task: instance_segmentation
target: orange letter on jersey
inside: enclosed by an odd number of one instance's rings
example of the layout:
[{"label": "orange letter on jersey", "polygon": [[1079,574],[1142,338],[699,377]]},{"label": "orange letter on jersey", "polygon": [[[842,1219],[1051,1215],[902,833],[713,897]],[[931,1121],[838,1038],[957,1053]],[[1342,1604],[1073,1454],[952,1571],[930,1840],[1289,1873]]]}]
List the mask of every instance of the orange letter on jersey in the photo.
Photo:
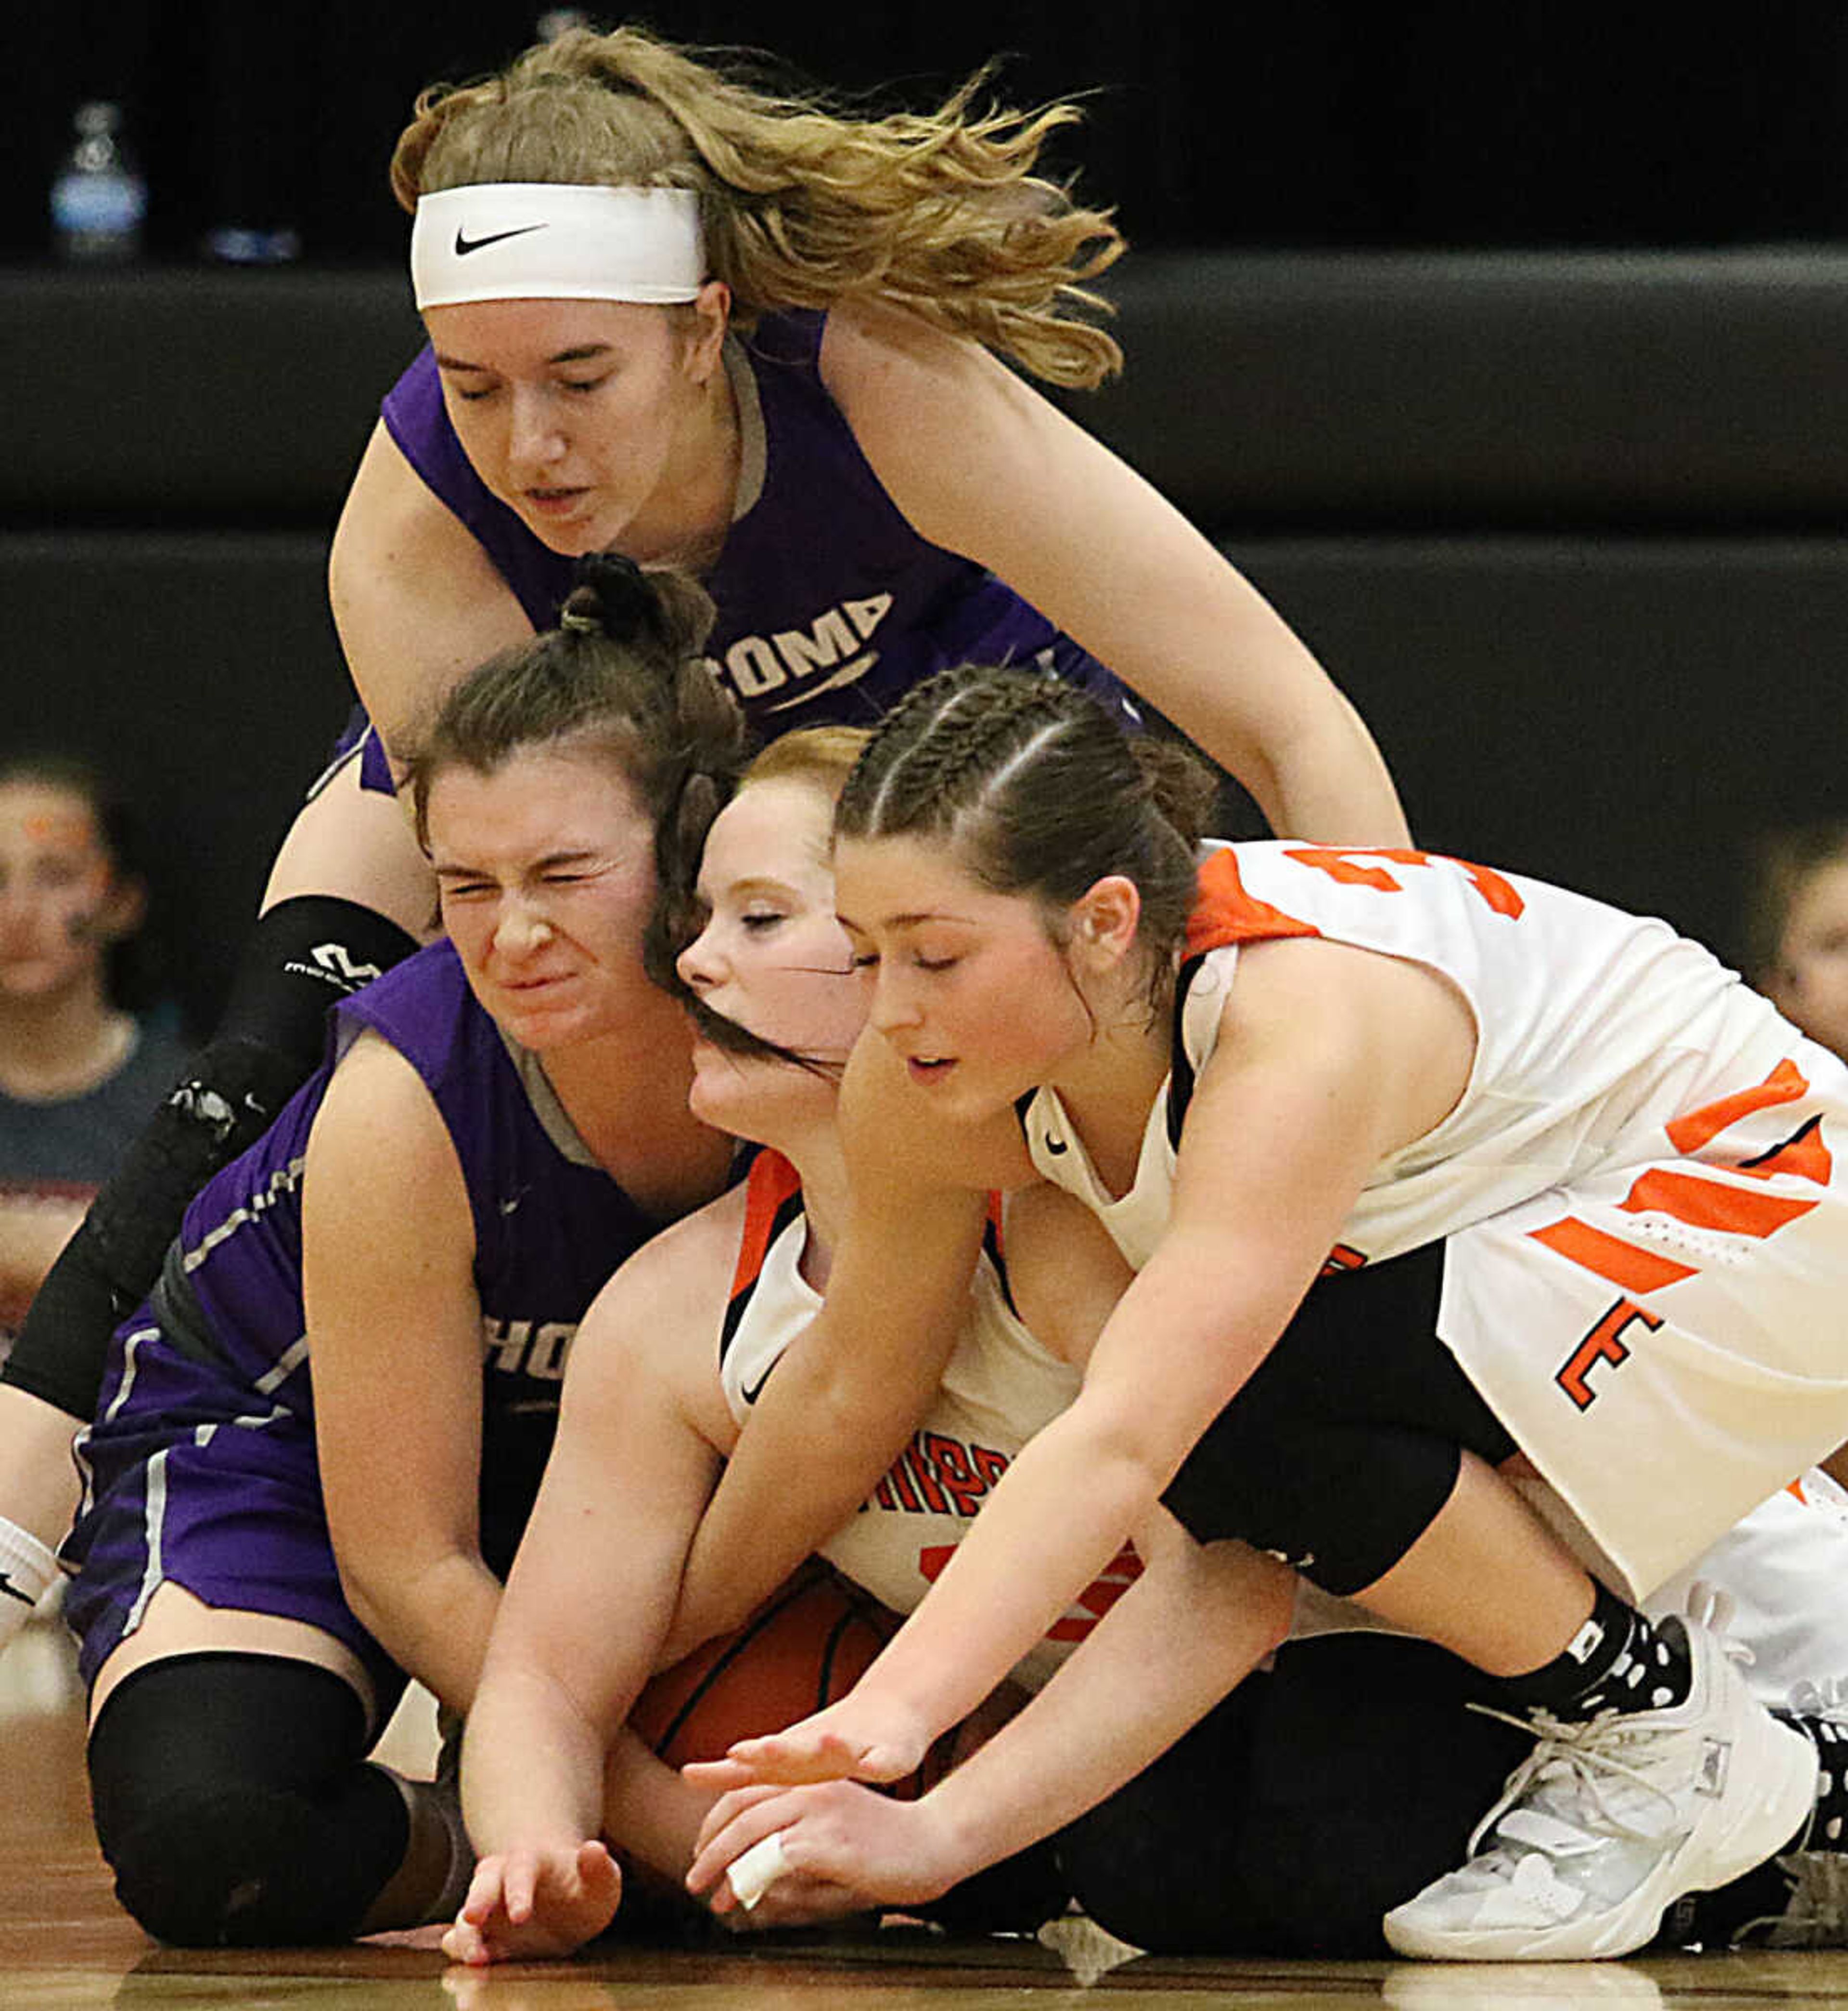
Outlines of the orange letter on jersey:
[{"label": "orange letter on jersey", "polygon": [[1598,1393],[1589,1386],[1588,1375],[1597,1361],[1608,1361],[1615,1369],[1628,1359],[1631,1351],[1621,1338],[1624,1329],[1638,1319],[1652,1331],[1663,1324],[1661,1318],[1647,1313],[1626,1298],[1616,1301],[1582,1340],[1572,1356],[1558,1373],[1555,1380],[1580,1411],[1589,1410]]}]

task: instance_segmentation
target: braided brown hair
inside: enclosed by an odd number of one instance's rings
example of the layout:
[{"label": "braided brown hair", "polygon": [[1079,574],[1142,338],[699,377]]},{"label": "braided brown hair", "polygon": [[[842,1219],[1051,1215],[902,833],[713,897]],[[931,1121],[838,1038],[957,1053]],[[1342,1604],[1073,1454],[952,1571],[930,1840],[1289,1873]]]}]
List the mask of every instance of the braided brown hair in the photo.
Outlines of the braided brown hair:
[{"label": "braided brown hair", "polygon": [[1203,762],[1182,747],[1149,735],[1128,736],[1093,696],[1060,678],[1012,670],[967,667],[942,671],[913,689],[876,730],[839,800],[835,829],[840,838],[920,837],[942,840],[983,884],[1000,892],[1031,894],[1045,906],[1054,941],[1062,941],[1057,918],[1101,877],[1121,874],[1136,884],[1142,902],[1138,935],[1151,959],[1151,995],[1165,988],[1196,895],[1195,849],[1215,799],[1215,781]]}]

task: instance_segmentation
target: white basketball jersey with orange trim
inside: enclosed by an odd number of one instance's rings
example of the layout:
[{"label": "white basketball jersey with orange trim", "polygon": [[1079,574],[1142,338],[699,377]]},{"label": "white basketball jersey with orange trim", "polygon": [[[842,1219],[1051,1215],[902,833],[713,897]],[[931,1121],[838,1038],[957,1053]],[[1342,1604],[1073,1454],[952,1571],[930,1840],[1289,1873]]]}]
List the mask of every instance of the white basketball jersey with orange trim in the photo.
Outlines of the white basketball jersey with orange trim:
[{"label": "white basketball jersey with orange trim", "polygon": [[1427,1137],[1380,1164],[1342,1238],[1367,1262],[1419,1247],[1611,1160],[1661,1149],[1663,1123],[1703,1098],[1704,1085],[1760,1080],[1788,1050],[1793,1030],[1705,949],[1669,929],[1562,889],[1434,855],[1333,849],[1276,842],[1221,847],[1202,862],[1201,899],[1190,926],[1179,1041],[1185,1066],[1171,1079],[1152,1114],[1135,1187],[1118,1202],[1103,1196],[1052,1091],[1039,1091],[1026,1115],[1027,1142],[1039,1170],[1094,1207],[1134,1265],[1145,1262],[1164,1228],[1175,1159],[1173,1105],[1211,1053],[1242,941],[1310,935],[1425,964],[1450,980],[1469,1005],[1478,1029],[1478,1050],[1468,1087],[1454,1112]]},{"label": "white basketball jersey with orange trim", "polygon": [[1413,961],[1443,974],[1469,1005],[1479,1032],[1473,1069],[1458,1106],[1432,1133],[1380,1164],[1345,1223],[1330,1264],[1345,1269],[1447,1241],[1440,1333],[1510,1431],[1640,1597],[1848,1436],[1848,1187],[1836,1172],[1836,1150],[1848,1137],[1848,1072],[1701,947],[1667,927],[1543,883],[1416,851],[1335,849],[1278,842],[1217,848],[1204,859],[1178,1002],[1175,1066],[1151,1113],[1133,1186],[1114,1198],[1101,1184],[1054,1092],[1036,1092],[1022,1118],[1035,1166],[1096,1212],[1132,1265],[1146,1264],[1167,1227],[1181,1129],[1193,1077],[1210,1056],[1242,942],[1314,936]]},{"label": "white basketball jersey with orange trim", "polygon": [[[1043,1347],[1011,1312],[1000,1271],[986,1251],[979,1260],[963,1330],[927,1414],[910,1443],[858,1513],[822,1548],[830,1563],[894,1611],[910,1612],[944,1568],[983,1500],[1028,1438],[1073,1401],[1081,1383],[1079,1372]],[[781,1353],[814,1316],[822,1301],[799,1272],[808,1229],[792,1171],[773,1154],[762,1154],[753,1164],[747,1209],[748,1227],[726,1321],[720,1373],[726,1403],[741,1426]],[[1036,1689],[1134,1578],[1138,1562],[1128,1550],[1015,1671],[1016,1679]]]}]

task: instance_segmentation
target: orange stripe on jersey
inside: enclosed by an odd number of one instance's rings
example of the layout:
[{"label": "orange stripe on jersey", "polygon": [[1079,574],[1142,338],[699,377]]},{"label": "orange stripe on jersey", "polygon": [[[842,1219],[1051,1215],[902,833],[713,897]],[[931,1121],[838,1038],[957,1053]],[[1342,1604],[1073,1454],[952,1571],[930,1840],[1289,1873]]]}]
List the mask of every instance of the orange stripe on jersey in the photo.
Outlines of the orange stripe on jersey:
[{"label": "orange stripe on jersey", "polygon": [[1813,1117],[1786,1141],[1761,1156],[1741,1163],[1737,1169],[1756,1178],[1768,1178],[1776,1173],[1787,1173],[1826,1186],[1832,1178],[1832,1156],[1821,1134],[1821,1120],[1820,1116]]},{"label": "orange stripe on jersey", "polygon": [[1764,1239],[1813,1209],[1816,1201],[1738,1189],[1717,1180],[1655,1168],[1637,1179],[1619,1208],[1628,1212],[1662,1212],[1697,1227]]},{"label": "orange stripe on jersey", "polygon": [[1762,1084],[1715,1102],[1672,1121],[1665,1128],[1671,1142],[1681,1154],[1692,1155],[1729,1127],[1757,1111],[1799,1098],[1807,1093],[1810,1085],[1793,1061],[1787,1058],[1779,1062]]},{"label": "orange stripe on jersey", "polygon": [[1694,1269],[1637,1248],[1575,1218],[1567,1217],[1544,1228],[1528,1232],[1532,1237],[1564,1257],[1631,1291],[1648,1292],[1694,1275]]},{"label": "orange stripe on jersey", "polygon": [[1185,955],[1189,959],[1210,950],[1239,943],[1287,937],[1317,937],[1321,933],[1317,928],[1249,894],[1242,883],[1234,851],[1226,849],[1213,852],[1198,868],[1196,902],[1187,924]]},{"label": "orange stripe on jersey", "polygon": [[766,1148],[754,1159],[747,1176],[745,1224],[728,1297],[733,1300],[756,1281],[773,1237],[777,1213],[791,1197],[800,1191],[801,1180],[793,1166],[778,1152]]}]

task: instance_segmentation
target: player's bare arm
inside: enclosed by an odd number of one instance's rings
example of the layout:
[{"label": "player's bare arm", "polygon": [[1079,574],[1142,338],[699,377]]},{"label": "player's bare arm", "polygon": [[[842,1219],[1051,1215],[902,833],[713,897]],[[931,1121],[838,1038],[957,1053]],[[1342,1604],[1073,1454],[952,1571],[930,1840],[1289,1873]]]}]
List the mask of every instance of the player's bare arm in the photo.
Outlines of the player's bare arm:
[{"label": "player's bare arm", "polygon": [[921,535],[986,565],[1098,660],[1155,704],[1246,786],[1278,833],[1352,843],[1404,845],[1409,834],[1384,763],[1364,724],[1312,655],[1258,592],[1149,483],[988,351],[890,308],[855,304],[831,314],[821,356],[822,374],[883,487]]},{"label": "player's bare arm", "polygon": [[723,1313],[725,1249],[737,1236],[737,1206],[731,1196],[641,1250],[617,1272],[580,1325],[567,1375],[557,1439],[496,1619],[464,1751],[464,1811],[482,1860],[445,1949],[472,1964],[570,1953],[606,1927],[621,1897],[606,1838],[671,1877],[684,1867],[706,1798],[645,1751],[623,1727],[671,1615],[686,1547],[720,1459],[698,1381],[713,1382],[709,1344]]},{"label": "player's bare arm", "polygon": [[[315,1390],[317,1443],[329,1526],[346,1593],[356,1613],[397,1660],[453,1708],[466,1710],[471,1701],[499,1587],[479,1556],[477,1509],[481,1437],[481,1315],[472,1279],[473,1223],[455,1150],[430,1095],[404,1055],[371,1033],[363,1035],[334,1073],[310,1138],[303,1190],[303,1285]],[[380,1195],[417,1196],[416,1207],[381,1207]]]},{"label": "player's bare arm", "polygon": [[[794,1788],[773,1799],[748,1788],[727,1793],[709,1815],[688,1883],[695,1892],[712,1890],[734,1860],[766,1835],[780,1835],[784,1861],[804,1875],[848,1881],[889,1905],[922,1902],[1058,1829],[1103,1799],[1159,1756],[1278,1646],[1288,1630],[1296,1580],[1287,1568],[1238,1543],[1196,1544],[1159,1510],[1136,1536],[1146,1568],[1038,1696],[916,1803],[897,1803],[847,1781]],[[741,1749],[769,1757],[753,1771],[773,1779],[777,1742],[766,1739]],[[724,1910],[730,1888],[720,1886],[717,1905]]]},{"label": "player's bare arm", "polygon": [[337,632],[361,700],[391,750],[398,751],[429,706],[456,677],[501,647],[525,639],[533,631],[516,598],[474,539],[407,463],[381,422],[368,440],[334,534],[329,564],[329,596]]}]

